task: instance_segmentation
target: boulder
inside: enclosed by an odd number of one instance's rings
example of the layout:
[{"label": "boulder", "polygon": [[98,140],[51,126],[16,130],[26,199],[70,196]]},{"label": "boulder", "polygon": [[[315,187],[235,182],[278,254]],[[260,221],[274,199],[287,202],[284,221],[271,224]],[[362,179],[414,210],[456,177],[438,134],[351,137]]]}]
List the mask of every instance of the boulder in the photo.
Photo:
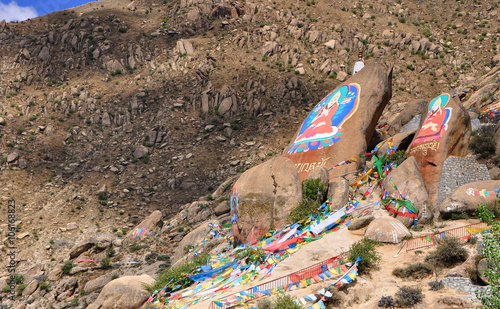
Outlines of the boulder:
[{"label": "boulder", "polygon": [[91,248],[97,241],[93,236],[82,241],[74,246],[70,251],[69,255],[70,259],[76,258],[77,257],[83,253]]},{"label": "boulder", "polygon": [[356,219],[349,225],[348,226],[348,230],[357,230],[365,227],[369,225],[375,218],[373,215],[367,215]]},{"label": "boulder", "polygon": [[337,181],[330,182],[328,188],[328,196],[331,197],[331,210],[335,210],[339,209],[343,207],[347,204],[349,197],[349,182],[345,179],[341,179]]},{"label": "boulder", "polygon": [[428,101],[420,99],[415,99],[405,104],[403,109],[393,117],[389,118],[389,124],[388,133],[392,136],[400,131],[403,127],[405,125],[412,120],[415,115],[422,114],[426,112]]},{"label": "boulder", "polygon": [[[410,200],[418,211],[417,218],[422,224],[433,218],[432,217],[432,213],[429,209],[428,200],[428,196],[423,179],[416,160],[414,157],[409,157],[400,165],[391,171],[387,178],[383,182],[384,189],[388,192],[390,197],[400,198],[401,194],[405,199]],[[397,216],[406,226],[410,226],[413,222],[415,218],[410,218],[401,214],[397,214]],[[395,190],[394,185],[397,187],[398,191]]]},{"label": "boulder", "polygon": [[8,163],[12,163],[19,159],[19,153],[17,152],[14,152],[10,153],[7,157],[6,162]]},{"label": "boulder", "polygon": [[435,98],[430,102],[427,114],[418,132],[410,145],[408,152],[408,156],[413,156],[416,160],[422,175],[429,197],[429,202],[432,207],[436,206],[438,184],[441,174],[444,162],[448,156],[459,156],[463,157],[467,155],[469,142],[471,134],[470,116],[461,104],[458,99],[450,94],[446,93]]},{"label": "boulder", "polygon": [[229,213],[230,209],[229,203],[228,201],[224,201],[220,203],[215,207],[214,212],[215,215],[218,216],[225,215],[223,214]]},{"label": "boulder", "polygon": [[[306,118],[294,137],[292,142],[284,151],[283,155],[291,159],[295,164],[301,180],[305,179],[308,173],[318,166],[329,168],[342,161],[357,157],[366,152],[367,146],[374,132],[378,120],[384,108],[392,96],[392,69],[388,69],[386,65],[378,63],[369,63],[362,70],[321,100]],[[329,181],[337,181],[339,176],[356,171],[364,161],[358,158],[353,163],[339,166],[329,172]]]},{"label": "boulder", "polygon": [[487,103],[488,105],[489,100],[485,100],[485,98],[489,98],[498,90],[500,86],[497,82],[493,82],[484,86],[473,93],[467,101],[463,104],[465,108],[470,109],[476,109],[478,110],[483,108]]},{"label": "boulder", "polygon": [[241,242],[250,242],[267,233],[270,228],[279,229],[283,228],[290,211],[298,205],[302,198],[302,190],[298,173],[293,163],[290,159],[283,157],[275,157],[270,160],[252,168],[244,172],[236,182],[233,189],[239,200],[237,209],[239,238]]},{"label": "boulder", "polygon": [[472,182],[461,186],[454,191],[449,197],[445,198],[439,206],[440,215],[445,216],[452,214],[450,213],[471,212],[477,210],[478,204],[483,203],[494,207],[497,200],[495,190],[500,188],[500,180],[490,180],[488,181],[484,181]]},{"label": "boulder", "polygon": [[149,154],[149,149],[146,147],[142,145],[141,145],[137,147],[133,153],[133,156],[138,159],[144,157],[144,156]]},{"label": "boulder", "polygon": [[[181,259],[185,254],[184,248],[188,246],[195,246],[202,243],[202,242],[207,236],[211,230],[211,227],[208,225],[209,221],[206,221],[189,233],[180,241],[178,245],[175,249],[172,257],[171,258],[172,263],[175,263]],[[210,222],[218,224],[218,221],[210,221]]]},{"label": "boulder", "polygon": [[88,293],[98,290],[102,288],[108,283],[112,280],[114,274],[110,273],[101,276],[94,279],[90,280],[86,283],[84,287],[84,291]]},{"label": "boulder", "polygon": [[155,210],[132,230],[126,234],[126,238],[132,238],[137,237],[139,232],[141,237],[149,234],[155,231],[163,226],[162,215],[161,210]]},{"label": "boulder", "polygon": [[411,236],[409,230],[398,220],[392,217],[387,216],[377,218],[370,223],[367,228],[364,236],[372,240],[388,243],[397,243],[402,242],[403,238]]},{"label": "boulder", "polygon": [[485,258],[484,258],[480,260],[477,265],[477,272],[478,276],[483,282],[487,284],[491,284],[488,279],[485,275],[485,270],[489,269],[488,268],[488,260]]},{"label": "boulder", "polygon": [[106,284],[96,300],[86,308],[89,309],[134,309],[139,307],[148,299],[150,295],[144,287],[144,284],[151,285],[156,281],[148,275],[143,275],[139,276],[125,276],[112,281]]}]

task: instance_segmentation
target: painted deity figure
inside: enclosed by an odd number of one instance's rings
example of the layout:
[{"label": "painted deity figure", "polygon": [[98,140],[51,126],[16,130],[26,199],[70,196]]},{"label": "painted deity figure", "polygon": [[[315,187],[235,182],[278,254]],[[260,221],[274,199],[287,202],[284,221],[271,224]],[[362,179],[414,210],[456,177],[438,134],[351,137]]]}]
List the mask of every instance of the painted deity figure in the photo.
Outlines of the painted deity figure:
[{"label": "painted deity figure", "polygon": [[430,102],[429,106],[429,110],[427,114],[426,118],[417,136],[411,144],[414,145],[421,144],[425,142],[437,140],[442,137],[442,136],[448,128],[448,123],[452,112],[452,108],[445,108],[446,104],[448,103],[450,98],[448,94],[444,94],[437,97]]},{"label": "painted deity figure", "polygon": [[342,133],[342,124],[353,115],[357,108],[359,101],[359,85],[355,84],[346,84],[328,95],[312,110],[302,125],[296,138],[287,151],[288,154],[324,148],[332,145],[339,140]]}]

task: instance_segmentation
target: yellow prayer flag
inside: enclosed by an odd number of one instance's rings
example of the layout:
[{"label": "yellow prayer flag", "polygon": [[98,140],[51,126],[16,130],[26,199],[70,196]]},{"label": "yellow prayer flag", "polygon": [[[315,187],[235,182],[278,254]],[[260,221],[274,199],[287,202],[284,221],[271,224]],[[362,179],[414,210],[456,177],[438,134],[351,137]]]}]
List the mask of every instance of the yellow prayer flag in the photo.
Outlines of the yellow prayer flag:
[{"label": "yellow prayer flag", "polygon": [[301,281],[300,279],[300,283],[305,287],[309,286],[308,285],[305,279],[302,279]]},{"label": "yellow prayer flag", "polygon": [[477,234],[486,230],[490,229],[490,227],[465,227],[468,233],[472,235]]}]

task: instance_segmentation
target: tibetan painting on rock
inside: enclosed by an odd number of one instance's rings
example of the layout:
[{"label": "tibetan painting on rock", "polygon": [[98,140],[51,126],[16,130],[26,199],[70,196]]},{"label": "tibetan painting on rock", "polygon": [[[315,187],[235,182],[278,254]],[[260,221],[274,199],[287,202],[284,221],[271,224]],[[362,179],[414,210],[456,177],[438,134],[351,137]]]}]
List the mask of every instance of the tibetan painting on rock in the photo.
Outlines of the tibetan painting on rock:
[{"label": "tibetan painting on rock", "polygon": [[356,112],[359,102],[360,89],[359,85],[354,83],[344,85],[328,95],[319,103],[315,107],[308,116],[303,123],[296,138],[287,150],[287,154],[306,152],[331,146],[341,139],[342,131],[342,125]]}]

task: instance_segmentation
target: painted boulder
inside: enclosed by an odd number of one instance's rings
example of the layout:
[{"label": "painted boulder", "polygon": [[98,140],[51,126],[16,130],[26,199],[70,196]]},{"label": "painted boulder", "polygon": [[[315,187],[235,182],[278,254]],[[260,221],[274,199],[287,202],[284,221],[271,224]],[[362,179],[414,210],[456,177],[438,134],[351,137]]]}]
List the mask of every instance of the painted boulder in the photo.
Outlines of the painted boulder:
[{"label": "painted boulder", "polygon": [[236,182],[233,188],[233,195],[230,202],[231,208],[231,221],[233,224],[233,232],[238,239],[243,243],[252,242],[269,231],[269,229],[280,229],[284,227],[291,210],[297,206],[302,198],[302,190],[298,173],[292,161],[284,157],[276,157],[244,172]]},{"label": "painted boulder", "polygon": [[376,124],[384,108],[391,98],[392,92],[392,70],[382,63],[372,63],[367,65],[359,72],[320,101],[306,118],[293,139],[292,143],[285,149],[283,154],[294,162],[300,175],[300,179],[304,180],[310,172],[319,166],[329,169],[340,162],[352,159],[353,163],[339,166],[329,171],[330,182],[339,180],[338,176],[356,171],[362,162],[359,156],[366,152],[367,146],[374,132]]},{"label": "painted boulder", "polygon": [[481,181],[468,183],[459,187],[449,196],[443,200],[439,206],[440,215],[447,217],[453,213],[470,212],[476,211],[479,204],[484,204],[494,207],[497,202],[497,196],[500,192],[500,180],[491,180],[487,181]]},{"label": "painted boulder", "polygon": [[446,93],[438,96],[430,102],[426,116],[418,132],[410,145],[408,152],[408,156],[414,156],[421,172],[429,197],[429,202],[431,206],[435,206],[437,198],[437,189],[442,170],[443,164],[448,156],[459,156],[463,157],[467,155],[468,147],[471,134],[470,116],[456,97],[454,97],[450,94]]}]

